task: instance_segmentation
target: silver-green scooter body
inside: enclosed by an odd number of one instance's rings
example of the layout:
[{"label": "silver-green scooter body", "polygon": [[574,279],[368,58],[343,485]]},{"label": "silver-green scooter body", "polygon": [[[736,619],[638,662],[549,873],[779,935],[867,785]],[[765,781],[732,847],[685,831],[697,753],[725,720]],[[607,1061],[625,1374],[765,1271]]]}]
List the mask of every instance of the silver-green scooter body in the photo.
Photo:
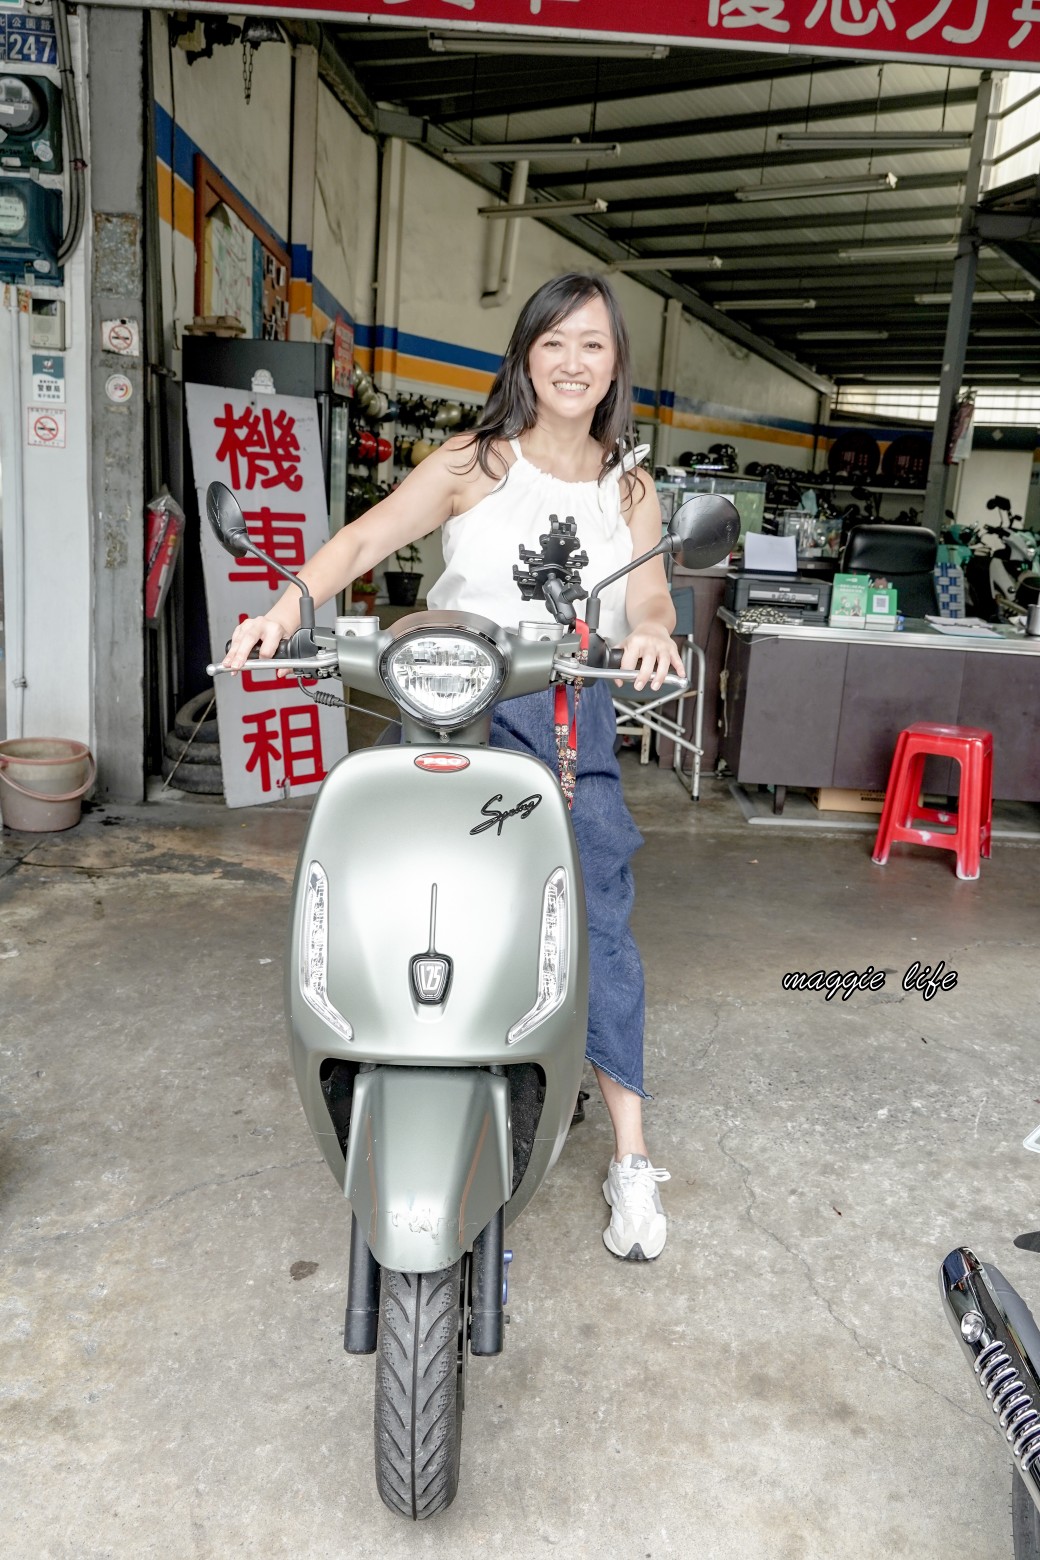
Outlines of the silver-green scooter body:
[{"label": "silver-green scooter body", "polygon": [[[286,972],[286,1003],[295,1076],[311,1129],[381,1268],[431,1273],[457,1261],[502,1206],[508,1223],[523,1209],[562,1149],[578,1092],[584,1056],[588,986],[584,899],[573,829],[557,779],[538,759],[487,744],[488,718],[447,740],[406,720],[403,743],[351,753],[329,773],[316,800],[300,855]],[[503,694],[548,686],[560,636],[529,644],[466,614],[423,613],[401,621],[394,630],[357,638],[349,618],[336,624],[341,676],[353,688],[385,693],[377,663],[391,640],[430,625],[493,632],[510,661]],[[568,967],[564,1001],[517,1039],[508,1034],[535,1006],[548,883],[561,874]],[[327,931],[326,1001],[333,1020],[306,993],[316,863]],[[450,980],[442,1001],[420,1001],[412,974],[414,961],[431,952],[450,960]],[[512,1104],[518,1085],[541,1098],[536,1120],[528,1122],[524,1155],[514,1153]]]},{"label": "silver-green scooter body", "polygon": [[[418,613],[383,632],[375,622],[340,617],[334,631],[315,627],[313,601],[300,580],[300,627],[281,663],[295,675],[339,676],[345,688],[394,698],[402,714],[402,743],[355,753],[334,766],[317,796],[301,852],[286,967],[286,1001],[295,1074],[305,1111],[323,1155],[353,1206],[344,1346],[352,1354],[377,1353],[375,1424],[377,1488],[388,1508],[417,1520],[449,1507],[458,1487],[467,1355],[499,1354],[504,1337],[504,1225],[522,1210],[562,1149],[578,1094],[585,1044],[588,985],[584,896],[571,820],[554,773],[529,755],[488,746],[493,704],[578,678],[639,679],[636,670],[621,672],[597,634],[601,590],[655,555],[681,553],[688,568],[702,568],[728,553],[740,531],[739,514],[721,495],[697,495],[672,516],[665,539],[587,593],[588,659],[565,628],[582,596],[573,521],[552,516],[539,553],[524,548],[514,576],[524,600],[543,599],[555,622],[522,624],[516,635],[470,613]],[[250,540],[242,511],[231,491],[216,482],[207,489],[206,511],[217,537],[235,557],[250,552],[294,580]]]}]

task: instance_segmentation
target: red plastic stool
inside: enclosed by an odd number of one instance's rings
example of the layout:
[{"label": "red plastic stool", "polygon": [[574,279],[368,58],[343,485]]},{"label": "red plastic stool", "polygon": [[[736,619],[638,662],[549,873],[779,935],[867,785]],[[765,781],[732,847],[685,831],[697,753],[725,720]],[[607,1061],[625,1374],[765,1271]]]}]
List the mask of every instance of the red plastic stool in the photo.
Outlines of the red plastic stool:
[{"label": "red plastic stool", "polygon": [[[886,796],[872,858],[875,864],[886,864],[892,843],[901,841],[926,845],[955,851],[957,878],[973,880],[980,876],[980,857],[991,857],[993,734],[980,728],[921,722],[900,731],[891,767]],[[920,806],[924,762],[930,755],[957,760],[961,769],[959,805],[955,813]],[[955,824],[954,832],[939,832],[919,824]]]}]

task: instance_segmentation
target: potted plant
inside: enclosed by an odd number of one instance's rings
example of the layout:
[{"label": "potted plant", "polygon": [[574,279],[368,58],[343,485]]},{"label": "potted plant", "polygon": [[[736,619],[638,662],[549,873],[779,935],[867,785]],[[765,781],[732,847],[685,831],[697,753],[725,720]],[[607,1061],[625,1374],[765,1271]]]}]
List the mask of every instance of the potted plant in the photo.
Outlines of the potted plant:
[{"label": "potted plant", "polygon": [[389,603],[396,606],[413,606],[417,598],[422,575],[415,567],[420,563],[421,555],[417,544],[413,542],[395,552],[394,556],[398,566],[397,570],[386,570],[384,575]]},{"label": "potted plant", "polygon": [[363,604],[365,615],[371,615],[374,611],[376,597],[378,588],[371,578],[371,570],[368,575],[354,581],[351,588],[351,599],[353,603],[359,603]]}]

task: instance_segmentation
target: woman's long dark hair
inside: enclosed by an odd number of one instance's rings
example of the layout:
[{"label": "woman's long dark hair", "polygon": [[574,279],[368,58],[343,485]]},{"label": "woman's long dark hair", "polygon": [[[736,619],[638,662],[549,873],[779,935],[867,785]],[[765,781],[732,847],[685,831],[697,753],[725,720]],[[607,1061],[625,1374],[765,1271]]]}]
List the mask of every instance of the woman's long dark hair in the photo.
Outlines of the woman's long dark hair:
[{"label": "woman's long dark hair", "polygon": [[631,409],[632,399],[629,336],[616,294],[604,277],[588,273],[564,273],[546,282],[528,299],[521,311],[480,419],[473,432],[474,459],[487,476],[502,476],[490,466],[491,443],[518,437],[537,422],[537,401],[528,368],[529,353],[537,340],[554,329],[574,311],[597,296],[603,300],[609,316],[615,352],[615,376],[609,390],[595,409],[590,434],[605,452],[599,480],[620,463],[627,449],[635,446]]}]

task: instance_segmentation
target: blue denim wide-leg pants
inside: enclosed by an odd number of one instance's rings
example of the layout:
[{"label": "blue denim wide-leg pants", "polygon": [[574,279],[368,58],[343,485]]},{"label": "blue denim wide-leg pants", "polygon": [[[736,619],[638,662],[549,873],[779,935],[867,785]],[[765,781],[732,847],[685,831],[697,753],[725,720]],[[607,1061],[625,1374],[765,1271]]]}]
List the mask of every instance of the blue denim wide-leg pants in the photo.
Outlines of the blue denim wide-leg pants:
[{"label": "blue denim wide-leg pants", "polygon": [[[572,818],[583,874],[587,909],[590,989],[586,1059],[635,1094],[649,1099],[643,1088],[644,979],[641,959],[628,923],[635,893],[630,858],[643,842],[623,798],[615,750],[616,724],[609,682],[598,681],[585,685],[578,702],[577,779]],[[549,690],[502,702],[494,711],[490,744],[533,754],[558,775],[553,716],[553,692]]]}]

